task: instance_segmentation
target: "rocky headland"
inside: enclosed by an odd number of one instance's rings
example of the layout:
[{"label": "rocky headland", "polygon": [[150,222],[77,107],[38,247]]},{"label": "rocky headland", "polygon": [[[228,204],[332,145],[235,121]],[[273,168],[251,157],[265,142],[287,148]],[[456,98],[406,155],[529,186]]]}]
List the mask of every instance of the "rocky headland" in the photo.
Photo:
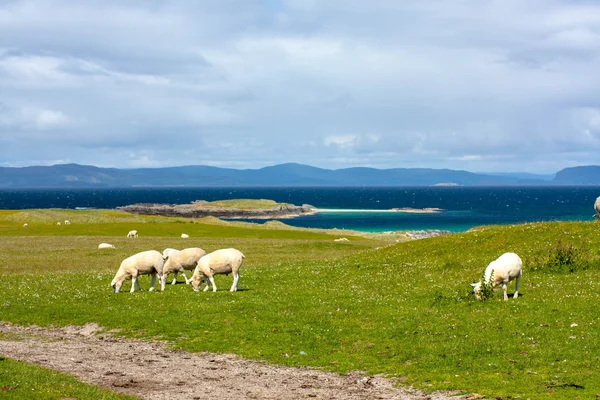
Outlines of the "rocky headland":
[{"label": "rocky headland", "polygon": [[200,200],[187,204],[169,204],[141,203],[120,207],[120,210],[135,214],[177,217],[198,218],[210,216],[220,218],[274,219],[289,218],[297,217],[303,215],[311,215],[317,212],[316,208],[307,204],[300,206],[282,203],[261,203],[262,207],[242,207],[217,205],[218,202],[210,202]]}]

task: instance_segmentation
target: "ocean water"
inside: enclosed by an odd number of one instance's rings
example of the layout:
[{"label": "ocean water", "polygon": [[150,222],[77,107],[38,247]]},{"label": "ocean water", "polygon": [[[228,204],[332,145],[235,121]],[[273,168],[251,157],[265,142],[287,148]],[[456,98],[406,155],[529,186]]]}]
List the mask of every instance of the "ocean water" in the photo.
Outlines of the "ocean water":
[{"label": "ocean water", "polygon": [[[114,208],[135,203],[164,203],[179,204],[199,200],[210,201],[237,198],[269,199],[298,205],[307,204],[326,209],[349,209],[382,210],[381,212],[330,212],[284,220],[286,224],[302,227],[351,229],[376,232],[402,230],[440,229],[454,231],[463,231],[478,225],[505,224],[540,221],[567,220],[589,221],[593,219],[593,203],[600,194],[600,187],[438,187],[358,188],[172,188],[98,189],[72,189],[0,190],[0,209],[55,208]],[[425,208],[430,207],[443,208],[442,212],[434,214],[389,213],[382,211],[397,207]],[[265,223],[264,219],[252,222]]]}]

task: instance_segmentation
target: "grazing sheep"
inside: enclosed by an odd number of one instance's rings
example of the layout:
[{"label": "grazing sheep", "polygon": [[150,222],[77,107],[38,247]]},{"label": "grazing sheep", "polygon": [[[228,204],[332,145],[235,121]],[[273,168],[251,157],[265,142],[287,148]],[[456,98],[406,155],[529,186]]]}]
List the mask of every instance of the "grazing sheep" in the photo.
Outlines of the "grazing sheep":
[{"label": "grazing sheep", "polygon": [[204,281],[207,285],[203,291],[209,290],[209,285],[206,281],[207,277],[213,288],[213,292],[216,292],[217,290],[214,280],[214,275],[219,274],[223,274],[227,275],[232,272],[234,279],[230,291],[233,292],[237,290],[239,279],[239,270],[244,260],[245,256],[237,249],[230,248],[217,250],[202,257],[199,261],[193,273],[192,280],[193,290],[197,292]]},{"label": "grazing sheep", "polygon": [[163,256],[165,259],[163,270],[163,282],[166,282],[167,275],[174,272],[174,277],[172,284],[176,284],[177,278],[177,272],[181,273],[184,277],[186,284],[191,283],[191,278],[188,280],[184,270],[193,270],[197,267],[198,262],[206,253],[202,248],[187,248],[180,251],[172,251],[168,253],[166,257],[164,257],[167,250],[174,250],[172,249],[167,249],[163,252]]},{"label": "grazing sheep", "polygon": [[187,239],[188,237],[189,239],[189,235],[184,233],[182,233],[181,236],[181,238]]},{"label": "grazing sheep", "polygon": [[98,249],[114,249],[117,248],[113,245],[106,243],[102,243],[98,245]]},{"label": "grazing sheep", "polygon": [[600,219],[600,195],[595,201],[594,205],[595,215],[594,215],[596,219]]},{"label": "grazing sheep", "polygon": [[55,224],[57,225],[61,225],[61,222],[60,221]]},{"label": "grazing sheep", "polygon": [[64,223],[66,225],[70,225],[70,221],[69,220],[65,220]]},{"label": "grazing sheep", "polygon": [[149,291],[153,291],[156,278],[158,276],[162,291],[164,289],[163,270],[164,260],[161,253],[154,250],[150,250],[135,254],[123,260],[111,284],[114,292],[119,292],[123,282],[128,279],[132,279],[132,284],[130,292],[134,293],[136,285],[139,291],[141,289],[138,280],[139,275],[151,274],[152,278],[151,286]]},{"label": "grazing sheep", "polygon": [[23,227],[26,228],[28,227],[28,224],[26,223],[24,223]]},{"label": "grazing sheep", "polygon": [[137,230],[132,230],[127,234],[127,238],[138,238],[138,234]]},{"label": "grazing sheep", "polygon": [[[492,283],[492,287],[502,284],[504,300],[508,300],[507,291],[507,284],[516,278],[516,287],[513,298],[517,298],[519,289],[520,279],[522,275],[522,261],[518,255],[514,253],[509,252],[503,254],[497,259],[488,265],[484,273],[484,279],[488,284]],[[479,282],[472,284],[476,298],[480,299],[480,294],[482,282],[480,280]],[[493,272],[493,282],[489,281]]]}]

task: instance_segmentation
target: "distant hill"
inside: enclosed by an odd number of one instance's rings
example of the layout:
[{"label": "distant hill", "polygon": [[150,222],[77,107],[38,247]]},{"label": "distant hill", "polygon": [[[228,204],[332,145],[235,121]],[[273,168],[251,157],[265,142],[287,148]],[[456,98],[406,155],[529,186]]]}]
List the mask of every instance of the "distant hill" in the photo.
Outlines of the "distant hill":
[{"label": "distant hill", "polygon": [[75,164],[64,164],[49,166],[39,166],[16,168],[0,167],[0,188],[92,188],[115,187],[226,187],[240,186],[259,187],[305,186],[431,186],[435,185],[488,186],[533,185],[551,185],[600,184],[600,166],[568,168],[558,172],[555,176],[512,173],[502,174],[486,174],[457,170],[444,169],[410,168],[381,169],[358,167],[333,170],[292,163],[254,169],[234,169],[205,166],[194,166],[128,169],[106,168]]},{"label": "distant hill", "polygon": [[600,166],[580,166],[576,167],[566,168],[556,173],[556,176],[552,183],[559,185],[600,185]]}]

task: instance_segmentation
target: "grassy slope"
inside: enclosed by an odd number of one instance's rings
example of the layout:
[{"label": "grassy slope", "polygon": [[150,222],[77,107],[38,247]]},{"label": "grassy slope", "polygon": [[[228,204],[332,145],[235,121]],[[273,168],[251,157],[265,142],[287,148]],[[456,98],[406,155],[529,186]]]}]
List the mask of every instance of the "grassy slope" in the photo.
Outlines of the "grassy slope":
[{"label": "grassy slope", "polygon": [[[195,351],[233,352],[248,357],[289,365],[311,365],[342,372],[357,369],[394,376],[416,386],[429,389],[458,389],[507,398],[588,398],[600,392],[597,303],[600,291],[598,280],[600,239],[596,224],[572,222],[490,227],[473,232],[405,243],[374,249],[380,243],[356,239],[346,244],[333,243],[331,239],[310,233],[275,231],[264,238],[265,232],[247,232],[242,228],[201,229],[193,235],[208,249],[233,245],[243,250],[247,258],[238,293],[226,293],[232,278],[217,277],[218,293],[195,293],[186,285],[169,286],[164,293],[111,294],[108,286],[120,259],[134,251],[149,248],[176,247],[182,241],[167,237],[179,233],[179,224],[146,224],[139,230],[148,234],[135,242],[109,236],[129,230],[123,225],[91,225],[107,237],[82,236],[56,237],[49,228],[35,237],[16,236],[15,227],[4,226],[0,249],[6,255],[0,268],[5,277],[0,283],[0,319],[20,324],[63,325],[96,322],[108,329],[120,329],[123,335],[159,338],[170,341],[174,347]],[[515,251],[525,260],[520,299],[503,302],[498,295],[488,302],[479,302],[468,296],[469,284],[480,276],[487,263],[505,251]],[[588,240],[583,260],[574,260],[587,268],[570,274],[550,271],[544,262],[546,253],[556,248],[557,239],[577,246]],[[116,242],[117,252],[105,254],[89,247],[100,239]],[[14,249],[23,248],[35,242],[35,250],[23,256]],[[17,274],[14,265],[25,266],[35,274]]]},{"label": "grassy slope", "polygon": [[33,400],[64,399],[68,398],[77,399],[104,400],[133,400],[137,398],[115,393],[79,382],[75,379],[64,374],[10,359],[0,357],[0,398],[8,400],[19,400],[24,399]]},{"label": "grassy slope", "polygon": [[248,210],[261,209],[270,209],[276,206],[292,206],[292,204],[286,203],[278,203],[272,200],[262,199],[258,200],[254,199],[232,199],[230,200],[222,200],[207,202],[206,205],[207,206],[218,208],[231,208]]}]

